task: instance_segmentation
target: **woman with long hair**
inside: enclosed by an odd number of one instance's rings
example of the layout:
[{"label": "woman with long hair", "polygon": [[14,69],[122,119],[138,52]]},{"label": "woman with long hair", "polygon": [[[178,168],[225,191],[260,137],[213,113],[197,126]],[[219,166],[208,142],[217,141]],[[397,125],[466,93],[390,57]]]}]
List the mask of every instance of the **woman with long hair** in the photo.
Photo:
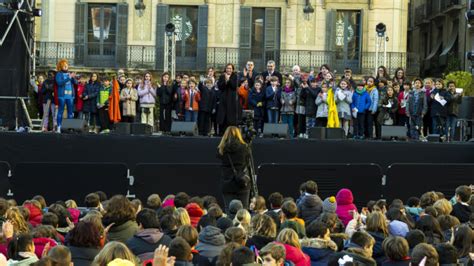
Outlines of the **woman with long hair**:
[{"label": "woman with long hair", "polygon": [[382,79],[390,80],[390,76],[388,72],[386,67],[382,65],[378,67],[375,80],[376,80],[376,85]]},{"label": "woman with long hair", "polygon": [[220,126],[221,132],[225,130],[229,126],[236,126],[240,120],[242,107],[240,105],[237,93],[238,81],[237,74],[234,72],[235,68],[233,64],[227,64],[225,69],[219,78],[217,85],[220,91],[219,105],[217,113],[217,122]]},{"label": "woman with long hair", "polygon": [[95,132],[98,125],[99,118],[98,117],[97,102],[97,98],[100,90],[102,86],[101,82],[100,82],[98,74],[93,72],[90,76],[89,80],[85,87],[83,94],[83,98],[82,98],[84,102],[83,111],[85,115],[85,118],[91,130],[91,131]]},{"label": "woman with long hair", "polygon": [[373,249],[373,257],[377,262],[381,262],[385,259],[385,255],[383,249],[383,242],[385,238],[389,236],[389,232],[387,224],[387,220],[385,216],[382,212],[376,211],[367,216],[366,225],[366,231],[374,238],[375,242]]},{"label": "woman with long hair", "polygon": [[124,260],[129,261],[138,265],[138,262],[134,254],[128,249],[126,245],[120,242],[112,241],[107,244],[98,254],[93,261],[92,265],[99,266],[105,266],[116,259],[120,259]]},{"label": "woman with long hair", "polygon": [[249,163],[250,157],[248,144],[243,140],[241,132],[239,128],[234,126],[230,126],[226,130],[218,146],[217,156],[222,162],[221,168],[222,170],[221,180],[222,192],[224,200],[226,213],[227,211],[231,200],[238,199],[243,203],[244,208],[248,208],[249,204],[250,188],[251,188],[250,181],[246,179],[249,177]]}]

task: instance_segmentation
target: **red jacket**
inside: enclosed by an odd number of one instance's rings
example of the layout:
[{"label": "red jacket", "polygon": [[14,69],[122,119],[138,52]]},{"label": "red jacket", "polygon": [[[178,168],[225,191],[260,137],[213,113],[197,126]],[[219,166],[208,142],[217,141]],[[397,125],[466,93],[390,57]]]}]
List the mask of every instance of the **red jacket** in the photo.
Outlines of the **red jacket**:
[{"label": "red jacket", "polygon": [[82,98],[81,98],[83,94],[85,87],[85,85],[83,84],[79,84],[75,86],[75,111],[80,112],[83,110],[84,102]]},{"label": "red jacket", "polygon": [[189,203],[185,208],[188,213],[189,217],[190,215],[191,225],[196,228],[198,223],[200,219],[203,215],[204,213],[203,211],[198,204],[194,203]]},{"label": "red jacket", "polygon": [[189,89],[187,90],[186,90],[184,95],[183,100],[185,103],[185,110],[189,111],[191,106],[192,107],[192,111],[198,111],[199,109],[199,101],[201,100],[200,93],[200,92],[196,90],[194,93],[193,101],[192,106],[189,105],[191,105],[190,96],[191,93]]},{"label": "red jacket", "polygon": [[405,92],[403,89],[398,95],[398,114],[402,115],[406,115],[406,108],[404,107],[402,107],[402,101],[404,101],[406,105],[406,103],[408,100],[408,98],[409,92]]},{"label": "red jacket", "polygon": [[41,209],[30,203],[26,203],[28,204],[24,204],[23,208],[24,207],[28,209],[30,213],[29,219],[29,223],[34,227],[35,227],[41,224],[42,220],[42,214]]},{"label": "red jacket", "polygon": [[72,220],[73,223],[76,224],[79,222],[80,211],[77,209],[71,208],[69,208],[67,209],[70,214],[71,214]]},{"label": "red jacket", "polygon": [[302,250],[287,244],[283,244],[285,248],[286,252],[286,260],[293,262],[296,266],[309,266],[311,265],[311,261],[308,255],[304,254]]},{"label": "red jacket", "polygon": [[48,242],[50,245],[50,249],[58,245],[57,244],[53,239],[47,238],[34,238],[33,240],[35,247],[35,253],[38,258],[41,258],[45,246]]}]

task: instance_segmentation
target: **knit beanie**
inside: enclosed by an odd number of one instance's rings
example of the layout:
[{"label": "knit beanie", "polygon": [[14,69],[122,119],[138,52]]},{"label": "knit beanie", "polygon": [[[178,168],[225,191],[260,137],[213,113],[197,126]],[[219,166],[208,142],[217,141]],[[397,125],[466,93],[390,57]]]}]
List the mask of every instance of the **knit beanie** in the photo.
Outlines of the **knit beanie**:
[{"label": "knit beanie", "polygon": [[326,198],[323,203],[323,212],[326,213],[335,213],[337,208],[337,205],[336,198],[333,196]]},{"label": "knit beanie", "polygon": [[241,201],[237,199],[233,199],[229,204],[228,213],[229,211],[228,215],[230,219],[234,219],[235,216],[240,209],[243,209],[243,205]]}]

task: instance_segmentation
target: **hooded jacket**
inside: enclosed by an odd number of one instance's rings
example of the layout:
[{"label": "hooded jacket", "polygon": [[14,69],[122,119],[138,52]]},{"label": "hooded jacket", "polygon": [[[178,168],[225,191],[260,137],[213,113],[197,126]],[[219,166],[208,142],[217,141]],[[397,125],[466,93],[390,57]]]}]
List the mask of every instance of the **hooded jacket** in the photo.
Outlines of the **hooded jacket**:
[{"label": "hooded jacket", "polygon": [[384,237],[383,233],[377,232],[367,232],[374,238],[375,242],[373,248],[373,253],[372,257],[380,264],[382,262],[386,260],[385,254],[383,248],[383,242],[385,239],[385,235]]},{"label": "hooded jacket", "polygon": [[298,208],[300,218],[304,220],[306,225],[308,225],[319,217],[323,210],[323,203],[320,197],[316,194],[305,194],[301,200],[299,201],[297,206]]},{"label": "hooded jacket", "polygon": [[41,237],[39,238],[34,238],[33,241],[35,248],[35,253],[38,258],[41,258],[42,256],[43,251],[46,245],[47,244],[49,243],[50,244],[50,248],[57,246],[57,242],[50,238]]},{"label": "hooded jacket", "polygon": [[342,189],[337,193],[336,198],[337,206],[336,213],[344,225],[345,226],[353,219],[353,215],[349,212],[353,211],[357,211],[356,207],[353,203],[353,195],[350,189]]},{"label": "hooded jacket", "polygon": [[30,254],[32,255],[27,257],[22,260],[17,260],[9,259],[7,263],[8,266],[28,266],[38,261],[39,259],[32,253]]},{"label": "hooded jacket", "polygon": [[355,108],[357,108],[357,112],[360,113],[365,113],[370,107],[372,102],[370,96],[366,90],[365,89],[361,91],[359,91],[355,90],[352,96],[351,110]]},{"label": "hooded jacket", "polygon": [[338,259],[342,258],[346,256],[347,256],[353,259],[353,263],[354,262],[360,263],[356,265],[372,266],[376,266],[377,264],[375,260],[369,257],[367,257],[363,249],[355,247],[350,247],[352,248],[349,248],[345,251],[334,254],[330,259],[331,262],[336,262],[337,264]]},{"label": "hooded jacket", "polygon": [[170,237],[162,233],[159,229],[153,228],[148,228],[135,234],[132,238],[128,239],[126,243],[127,247],[138,257],[139,257],[141,261],[147,260],[153,258],[154,251],[160,244],[168,246],[171,241]]},{"label": "hooded jacket", "polygon": [[74,266],[87,266],[91,265],[95,257],[96,257],[100,250],[97,248],[90,248],[82,247],[68,246],[69,249],[71,253],[71,257],[72,261],[74,264]]},{"label": "hooded jacket", "polygon": [[42,213],[40,209],[33,204],[29,203],[25,204],[24,203],[24,207],[28,209],[30,213],[29,219],[29,223],[34,227],[35,227],[41,224],[42,218]]},{"label": "hooded jacket", "polygon": [[282,244],[285,248],[286,252],[286,260],[293,262],[296,266],[306,266],[310,265],[310,260],[309,256],[302,252],[302,250],[287,244]]},{"label": "hooded jacket", "polygon": [[196,247],[196,251],[197,250],[201,256],[206,257],[211,262],[215,257],[219,256],[221,252],[225,245],[225,238],[220,229],[214,226],[206,226],[200,233],[198,238],[199,242]]},{"label": "hooded jacket", "polygon": [[311,262],[311,266],[320,266],[327,265],[330,257],[332,255],[337,251],[337,245],[331,240],[327,240],[316,238],[307,238],[301,240],[302,251],[310,257]]},{"label": "hooded jacket", "polygon": [[185,208],[189,216],[191,221],[191,225],[196,228],[198,223],[200,219],[203,215],[204,213],[200,206],[198,204],[194,203],[189,203]]},{"label": "hooded jacket", "polygon": [[[138,226],[136,222],[134,221],[129,220],[124,223],[117,225],[112,226],[109,231],[107,236],[107,240],[110,241],[119,241],[123,243],[124,243],[134,235],[138,230]],[[108,223],[104,222],[104,225],[107,225],[111,223]]]}]

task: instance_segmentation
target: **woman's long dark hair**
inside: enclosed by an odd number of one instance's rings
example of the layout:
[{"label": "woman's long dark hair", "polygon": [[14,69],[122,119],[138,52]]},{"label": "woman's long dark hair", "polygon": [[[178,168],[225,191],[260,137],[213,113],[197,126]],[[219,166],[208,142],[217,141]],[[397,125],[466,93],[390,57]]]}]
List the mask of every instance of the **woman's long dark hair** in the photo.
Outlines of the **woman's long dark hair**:
[{"label": "woman's long dark hair", "polygon": [[440,238],[442,242],[443,240],[444,242],[444,237],[439,223],[436,218],[430,215],[425,215],[420,217],[416,224],[416,229],[420,230],[425,234],[427,238],[433,238],[436,233]]},{"label": "woman's long dark hair", "polygon": [[[96,83],[100,82],[100,80],[99,76],[97,72],[93,72],[90,74],[89,83]],[[92,76],[95,75],[96,75],[97,78],[96,81],[92,81]]]},{"label": "woman's long dark hair", "polygon": [[455,237],[453,245],[455,246],[458,251],[458,257],[461,258],[468,256],[471,251],[472,247],[473,235],[473,230],[467,225],[462,225],[455,229]]},{"label": "woman's long dark hair", "polygon": [[[386,78],[388,80],[390,79],[390,75],[388,74],[387,69],[386,67],[382,65],[383,66],[379,66],[377,69],[376,78],[378,80],[380,80],[380,78]],[[383,76],[380,76],[378,71],[381,67],[382,68],[384,73],[383,72]]]},{"label": "woman's long dark hair", "polygon": [[9,242],[8,246],[8,250],[7,252],[8,258],[15,260],[22,260],[26,258],[20,256],[18,252],[26,252],[29,245],[33,245],[33,238],[31,234],[27,233],[23,233],[13,237],[13,239]]}]

